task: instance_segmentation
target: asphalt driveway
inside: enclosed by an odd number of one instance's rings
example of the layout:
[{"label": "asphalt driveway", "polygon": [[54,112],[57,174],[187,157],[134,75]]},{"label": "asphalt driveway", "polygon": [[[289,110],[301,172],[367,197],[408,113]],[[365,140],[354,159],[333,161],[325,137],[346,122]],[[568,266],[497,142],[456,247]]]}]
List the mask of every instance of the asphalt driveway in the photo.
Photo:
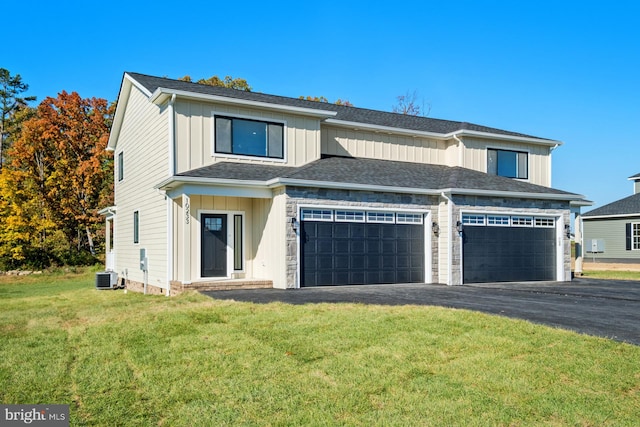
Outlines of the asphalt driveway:
[{"label": "asphalt driveway", "polygon": [[423,284],[405,284],[306,288],[291,290],[265,289],[221,291],[206,291],[202,293],[214,298],[259,303],[282,302],[292,304],[323,303],[338,303],[342,302],[387,305],[428,305],[468,309],[531,321],[537,323],[640,345],[640,282],[604,280],[578,278],[571,282],[557,282],[501,283],[454,286]]}]

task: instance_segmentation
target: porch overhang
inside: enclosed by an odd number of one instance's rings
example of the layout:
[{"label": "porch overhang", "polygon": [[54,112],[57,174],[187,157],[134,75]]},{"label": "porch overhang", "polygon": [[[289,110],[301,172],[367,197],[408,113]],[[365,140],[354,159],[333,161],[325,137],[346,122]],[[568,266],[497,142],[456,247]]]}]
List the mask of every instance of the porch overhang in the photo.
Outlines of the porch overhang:
[{"label": "porch overhang", "polygon": [[181,194],[211,196],[222,196],[269,199],[273,197],[272,188],[262,181],[247,181],[238,180],[181,176],[173,176],[164,180],[153,188],[163,191],[171,198],[175,198],[181,196]]}]

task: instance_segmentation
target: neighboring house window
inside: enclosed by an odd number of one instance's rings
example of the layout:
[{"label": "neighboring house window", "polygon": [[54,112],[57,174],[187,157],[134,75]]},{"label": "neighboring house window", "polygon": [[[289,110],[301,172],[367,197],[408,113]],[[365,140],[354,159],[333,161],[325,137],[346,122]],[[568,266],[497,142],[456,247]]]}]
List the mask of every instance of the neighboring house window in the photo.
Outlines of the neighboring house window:
[{"label": "neighboring house window", "polygon": [[640,223],[626,223],[626,250],[640,250]]},{"label": "neighboring house window", "polygon": [[118,165],[117,163],[118,169],[118,181],[122,181],[124,177],[124,165],[123,152],[120,152],[118,155]]},{"label": "neighboring house window", "polygon": [[487,149],[487,171],[489,174],[512,178],[528,179],[528,153],[515,151],[491,149]]},{"label": "neighboring house window", "polygon": [[139,243],[139,211],[134,211],[133,224],[133,233],[134,243]]},{"label": "neighboring house window", "polygon": [[276,123],[253,120],[215,116],[215,152],[218,153],[262,157],[284,159],[284,125],[281,123]]}]

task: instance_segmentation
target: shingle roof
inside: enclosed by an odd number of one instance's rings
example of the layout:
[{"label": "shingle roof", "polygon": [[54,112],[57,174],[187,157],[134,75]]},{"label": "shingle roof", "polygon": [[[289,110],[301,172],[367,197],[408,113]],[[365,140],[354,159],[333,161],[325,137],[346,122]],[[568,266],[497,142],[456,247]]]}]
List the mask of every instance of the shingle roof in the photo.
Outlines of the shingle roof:
[{"label": "shingle roof", "polygon": [[548,139],[465,122],[453,121],[394,113],[355,107],[351,107],[268,94],[219,87],[128,72],[126,73],[147,89],[151,93],[160,88],[183,91],[201,94],[222,96],[245,100],[312,109],[332,111],[337,113],[334,119],[342,121],[352,122],[410,130],[447,134],[462,130],[466,130],[501,135],[539,139],[543,141],[552,141]]},{"label": "shingle roof", "polygon": [[632,180],[636,180],[640,179],[640,173],[636,174],[628,178],[628,179]]},{"label": "shingle roof", "polygon": [[640,193],[638,193],[613,202],[583,214],[583,217],[606,216],[635,215],[640,214]]},{"label": "shingle roof", "polygon": [[266,181],[277,178],[286,178],[292,180],[312,181],[320,187],[324,183],[354,184],[430,190],[460,189],[499,192],[530,193],[544,195],[567,195],[567,200],[582,197],[576,194],[516,180],[492,175],[460,167],[370,159],[342,157],[326,157],[300,167],[262,165],[242,163],[222,162],[179,174],[177,176],[220,179]]}]

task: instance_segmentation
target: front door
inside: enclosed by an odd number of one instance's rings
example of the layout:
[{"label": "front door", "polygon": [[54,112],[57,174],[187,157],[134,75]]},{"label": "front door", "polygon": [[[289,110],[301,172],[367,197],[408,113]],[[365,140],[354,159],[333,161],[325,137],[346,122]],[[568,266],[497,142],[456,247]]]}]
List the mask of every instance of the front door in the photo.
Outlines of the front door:
[{"label": "front door", "polygon": [[227,277],[227,214],[203,214],[201,218],[202,230],[201,243],[202,241],[201,260],[201,277]]}]

